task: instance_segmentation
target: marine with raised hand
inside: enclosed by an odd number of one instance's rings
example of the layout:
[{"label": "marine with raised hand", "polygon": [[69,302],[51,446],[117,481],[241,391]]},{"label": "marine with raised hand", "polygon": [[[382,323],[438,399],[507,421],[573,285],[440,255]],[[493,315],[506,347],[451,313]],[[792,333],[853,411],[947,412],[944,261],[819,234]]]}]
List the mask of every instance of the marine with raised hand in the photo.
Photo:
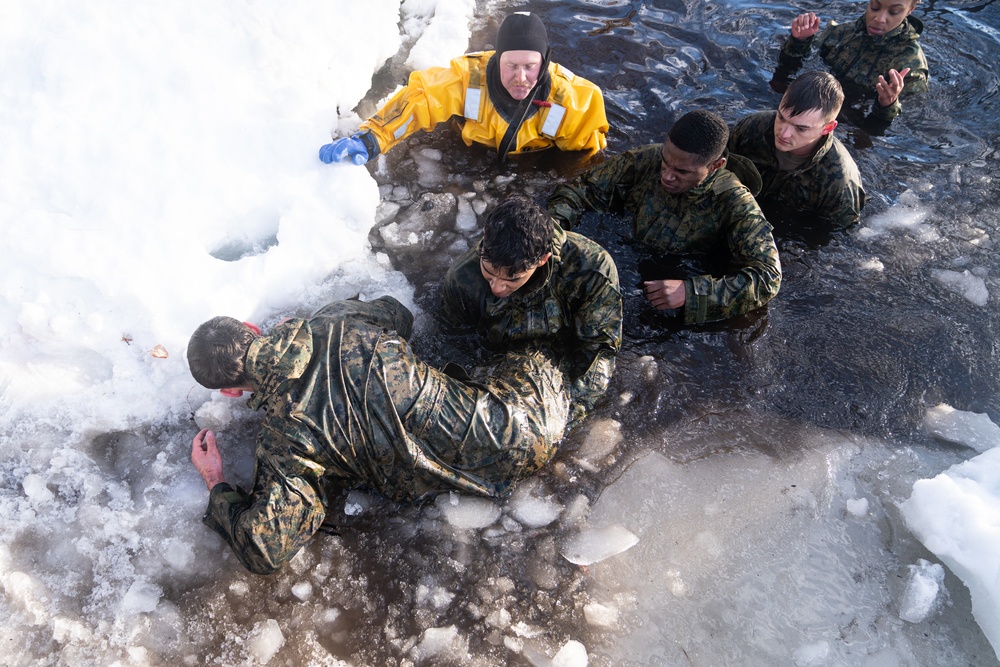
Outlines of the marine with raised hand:
[{"label": "marine with raised hand", "polygon": [[833,75],[843,84],[849,100],[855,97],[875,100],[869,117],[888,123],[902,112],[899,97],[902,93],[925,92],[928,86],[928,64],[918,40],[924,24],[911,14],[920,0],[869,0],[864,15],[852,23],[839,25],[832,20],[818,37],[821,21],[814,13],[804,13],[794,19],[791,26],[791,35],[782,48],[778,68],[788,73],[796,71],[815,45]]}]

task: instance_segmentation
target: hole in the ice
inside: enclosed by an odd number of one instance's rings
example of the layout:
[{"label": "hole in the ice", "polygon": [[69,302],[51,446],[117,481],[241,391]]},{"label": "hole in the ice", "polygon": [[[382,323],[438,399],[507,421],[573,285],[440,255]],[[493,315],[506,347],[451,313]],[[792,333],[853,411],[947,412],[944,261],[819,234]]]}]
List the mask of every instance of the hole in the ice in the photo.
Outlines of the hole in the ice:
[{"label": "hole in the ice", "polygon": [[219,239],[209,253],[218,260],[234,262],[246,257],[264,254],[272,247],[278,245],[277,235],[279,227],[280,212],[272,208],[262,207],[239,216],[234,222],[234,228],[228,231],[227,235]]},{"label": "hole in the ice", "polygon": [[276,234],[268,237],[255,239],[241,238],[234,238],[226,239],[209,252],[215,258],[225,261],[234,262],[249,256],[264,254],[269,249],[279,243]]}]

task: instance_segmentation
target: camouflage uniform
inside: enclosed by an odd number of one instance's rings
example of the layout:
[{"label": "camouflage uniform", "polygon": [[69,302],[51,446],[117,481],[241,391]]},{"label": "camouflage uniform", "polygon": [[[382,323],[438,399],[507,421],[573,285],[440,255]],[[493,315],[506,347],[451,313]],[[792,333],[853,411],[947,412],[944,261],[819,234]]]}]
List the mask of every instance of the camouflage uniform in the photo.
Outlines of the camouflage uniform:
[{"label": "camouflage uniform", "polygon": [[924,23],[910,15],[897,28],[881,36],[868,35],[864,16],[852,23],[840,25],[833,21],[818,35],[801,41],[789,36],[781,52],[784,62],[794,65],[809,55],[815,40],[822,59],[832,73],[844,86],[850,98],[859,94],[867,98],[876,97],[871,114],[880,120],[891,121],[902,111],[898,100],[888,107],[881,107],[877,102],[876,84],[880,75],[887,78],[890,69],[900,70],[909,67],[911,71],[905,76],[903,93],[926,92],[928,84],[928,63],[918,42]]},{"label": "camouflage uniform", "polygon": [[800,218],[806,213],[833,229],[845,229],[857,223],[866,198],[857,166],[845,147],[831,132],[822,138],[818,147],[807,163],[791,171],[781,170],[776,155],[774,132],[776,110],[751,114],[738,121],[730,135],[728,150],[751,159],[762,177],[762,188],[756,199],[772,221],[778,220],[771,215],[776,211],[792,211]]},{"label": "camouflage uniform", "polygon": [[548,461],[562,436],[569,408],[562,374],[542,356],[508,354],[491,367],[477,369],[474,380],[462,383],[418,360],[404,339],[412,327],[412,314],[395,299],[385,296],[373,302],[347,301],[330,303],[308,320],[292,319],[251,343],[246,362],[250,383],[256,390],[248,402],[253,409],[265,408],[265,418],[256,443],[254,481],[249,495],[221,483],[212,488],[205,522],[220,533],[251,572],[271,573],[294,556],[323,523],[331,495],[346,486],[366,486],[390,498],[404,500],[447,489],[498,497]]},{"label": "camouflage uniform", "polygon": [[460,257],[447,273],[442,288],[441,317],[447,325],[457,328],[476,328],[486,347],[495,350],[517,349],[521,344],[546,345],[558,353],[571,384],[572,420],[578,419],[596,403],[608,388],[622,339],[622,301],[616,267],[607,251],[595,242],[555,225],[552,256],[544,266],[539,268],[527,283],[507,298],[495,298],[481,272],[479,255],[481,243]]},{"label": "camouflage uniform", "polygon": [[697,186],[678,194],[668,193],[660,183],[661,145],[650,145],[623,153],[593,168],[571,183],[559,185],[548,202],[548,211],[566,227],[572,228],[586,210],[616,213],[627,211],[633,218],[632,237],[658,253],[694,253],[709,256],[725,255],[730,271],[719,279],[710,275],[699,275],[685,279],[686,299],[683,319],[689,324],[720,320],[751,311],[766,304],[780,289],[781,268],[770,225],[762,214],[751,193],[732,172],[724,168],[717,170]]}]

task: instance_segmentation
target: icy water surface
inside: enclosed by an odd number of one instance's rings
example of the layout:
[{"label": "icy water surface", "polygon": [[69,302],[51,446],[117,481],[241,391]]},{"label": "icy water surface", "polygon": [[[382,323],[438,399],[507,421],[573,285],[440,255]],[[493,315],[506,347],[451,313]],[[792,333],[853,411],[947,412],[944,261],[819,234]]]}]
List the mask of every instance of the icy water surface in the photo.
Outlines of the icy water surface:
[{"label": "icy water surface", "polygon": [[[581,570],[556,555],[574,527],[567,520],[517,536],[512,554],[483,535],[446,547],[449,558],[462,554],[461,582],[509,576],[516,590],[507,596],[484,590],[460,584],[455,598],[433,624],[457,627],[474,664],[548,664],[531,649],[551,657],[570,638],[584,643],[592,664],[675,665],[751,664],[997,664],[995,655],[970,616],[967,590],[949,574],[942,610],[918,625],[900,621],[900,603],[910,566],[929,555],[910,534],[895,510],[917,478],[933,475],[972,453],[933,441],[920,423],[927,409],[943,401],[964,410],[1000,415],[996,308],[958,290],[973,285],[996,291],[998,84],[996,65],[998,8],[991,3],[924,3],[918,11],[926,26],[922,42],[932,68],[932,92],[906,101],[905,116],[883,136],[869,136],[848,115],[836,133],[852,147],[870,197],[860,226],[848,234],[822,239],[780,235],[785,280],[779,295],[764,311],[733,323],[689,328],[651,311],[639,294],[640,262],[612,217],[591,216],[582,230],[605,244],[617,259],[626,297],[626,337],[612,391],[587,428],[571,435],[552,471],[540,481],[565,506],[587,499],[586,525],[623,525],[641,538],[632,550]],[[660,140],[673,119],[694,108],[712,109],[733,122],[749,111],[774,108],[780,96],[769,87],[775,57],[793,16],[807,9],[844,22],[860,15],[863,5],[848,3],[538,2],[527,5],[549,24],[555,59],[603,86],[612,125],[609,153]],[[525,190],[543,202],[555,182],[584,167],[568,156],[546,156],[515,162],[498,178],[488,150],[466,149],[452,133],[412,139],[407,155],[389,154],[379,170],[387,217],[371,238],[416,285],[418,301],[431,312],[438,277],[475,237],[474,215],[508,192]],[[470,351],[450,347],[430,329],[415,344],[446,359]],[[512,615],[510,627],[491,626],[489,612],[498,603]],[[486,46],[496,26],[491,21],[473,36]],[[614,610],[611,620],[587,609],[594,604]],[[849,512],[862,498],[868,503],[862,516]],[[947,278],[964,276],[956,289]],[[518,621],[533,629],[519,634]]]},{"label": "icy water surface", "polygon": [[[205,492],[164,462],[193,431],[105,434],[79,446],[82,455],[48,480],[69,515],[91,493],[71,470],[82,468],[119,480],[74,521],[103,528],[68,540],[63,525],[41,525],[0,550],[7,572],[25,569],[54,584],[48,598],[12,574],[4,587],[18,596],[18,631],[3,630],[4,664],[167,664],[579,666],[656,665],[997,665],[996,655],[971,616],[968,591],[948,572],[936,608],[916,624],[899,618],[907,580],[920,559],[937,562],[910,533],[897,511],[913,484],[973,455],[970,450],[938,443],[921,426],[925,410],[942,402],[1000,420],[1000,352],[997,345],[997,165],[1000,9],[992,2],[924,2],[917,12],[927,25],[921,41],[933,71],[931,93],[905,100],[905,117],[884,136],[868,136],[846,121],[836,132],[852,146],[870,198],[859,228],[822,242],[784,237],[780,243],[786,280],[767,309],[733,323],[687,328],[649,309],[638,293],[639,260],[612,218],[593,216],[583,226],[616,256],[626,296],[626,340],[610,392],[586,425],[569,436],[553,465],[499,506],[446,495],[426,504],[398,506],[355,492],[331,510],[330,525],[283,571],[268,578],[249,575],[196,518]],[[594,2],[529,2],[548,24],[555,60],[604,87],[611,122],[610,153],[661,140],[671,121],[692,108],[711,108],[733,123],[745,112],[774,108],[779,98],[769,86],[775,56],[793,16],[807,9],[844,22],[861,14],[857,2]],[[473,346],[439,336],[432,319],[438,279],[477,236],[478,216],[509,192],[525,191],[543,201],[556,183],[585,167],[576,156],[541,154],[497,169],[489,150],[467,147],[444,127],[396,149],[372,166],[384,202],[370,240],[412,282],[423,311],[413,345],[431,360],[473,360]],[[228,472],[237,483],[249,483],[256,417],[237,404],[226,432]],[[510,4],[482,1],[471,47],[485,48]],[[405,51],[377,75],[362,115],[402,79]],[[100,517],[132,502],[157,525],[122,527]],[[135,570],[155,581],[114,600],[115,573]],[[4,466],[0,474],[24,486],[25,471]],[[590,563],[595,546],[623,552]],[[65,564],[79,563],[79,576],[65,576]],[[44,609],[58,615],[53,636]],[[148,510],[171,506],[173,517]]]}]

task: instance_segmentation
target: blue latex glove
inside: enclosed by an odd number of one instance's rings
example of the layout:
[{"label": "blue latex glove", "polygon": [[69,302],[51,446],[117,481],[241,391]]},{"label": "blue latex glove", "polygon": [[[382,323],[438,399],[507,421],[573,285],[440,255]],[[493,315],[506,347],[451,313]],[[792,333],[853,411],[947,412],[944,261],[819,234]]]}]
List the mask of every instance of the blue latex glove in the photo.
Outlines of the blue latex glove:
[{"label": "blue latex glove", "polygon": [[363,142],[355,136],[337,139],[332,143],[324,145],[319,149],[319,159],[323,162],[327,164],[334,162],[341,162],[349,157],[354,164],[359,165],[365,164],[369,159],[369,154]]}]

